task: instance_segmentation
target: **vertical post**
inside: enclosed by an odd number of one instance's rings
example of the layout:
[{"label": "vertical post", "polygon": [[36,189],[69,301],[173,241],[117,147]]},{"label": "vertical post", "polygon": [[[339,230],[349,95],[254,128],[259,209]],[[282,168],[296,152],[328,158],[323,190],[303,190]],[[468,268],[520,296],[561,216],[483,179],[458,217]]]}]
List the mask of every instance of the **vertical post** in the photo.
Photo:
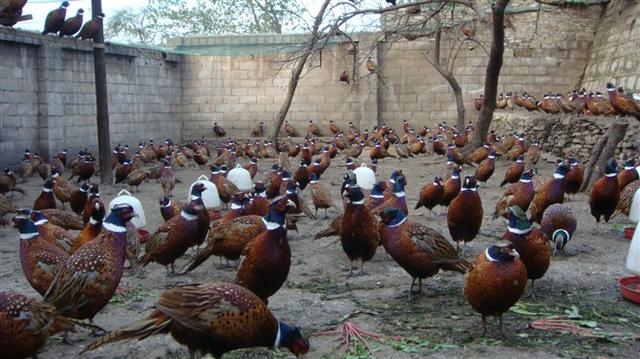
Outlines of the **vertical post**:
[{"label": "vertical post", "polygon": [[[109,123],[107,86],[106,75],[105,53],[104,36],[102,26],[94,39],[94,65],[96,93],[97,117],[98,151],[101,183],[112,183],[112,172],[110,162],[111,149]],[[92,0],[92,17],[94,18],[102,13],[102,7],[101,0]]]}]

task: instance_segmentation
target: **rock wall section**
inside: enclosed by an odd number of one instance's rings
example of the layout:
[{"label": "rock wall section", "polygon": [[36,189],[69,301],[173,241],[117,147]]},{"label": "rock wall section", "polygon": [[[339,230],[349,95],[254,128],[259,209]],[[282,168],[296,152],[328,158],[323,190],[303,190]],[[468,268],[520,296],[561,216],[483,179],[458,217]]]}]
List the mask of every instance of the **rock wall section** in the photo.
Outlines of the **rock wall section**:
[{"label": "rock wall section", "polygon": [[[0,134],[0,163],[13,164],[20,160],[25,149],[39,152],[47,158],[65,147],[73,153],[85,147],[97,149],[96,105],[92,48],[91,43],[0,28]],[[112,144],[127,143],[135,147],[140,140],[153,138],[159,141],[167,137],[180,139],[182,126],[182,74],[179,56],[130,47],[108,45],[106,51],[107,74]]]},{"label": "rock wall section", "polygon": [[612,81],[629,89],[636,91],[640,90],[640,0],[613,0],[608,5],[606,11],[598,25],[583,82],[583,86],[589,89],[598,89],[602,91],[605,87],[606,82]]}]

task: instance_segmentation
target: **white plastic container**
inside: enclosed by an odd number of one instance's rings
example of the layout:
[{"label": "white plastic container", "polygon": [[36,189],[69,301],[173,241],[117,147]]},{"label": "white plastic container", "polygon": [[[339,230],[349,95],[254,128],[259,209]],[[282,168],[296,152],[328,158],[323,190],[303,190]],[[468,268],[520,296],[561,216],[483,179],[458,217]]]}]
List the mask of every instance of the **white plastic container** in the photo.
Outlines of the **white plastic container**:
[{"label": "white plastic container", "polygon": [[227,175],[227,179],[234,183],[239,190],[244,192],[253,190],[253,185],[249,171],[241,167],[238,163],[235,168],[229,171]]},{"label": "white plastic container", "polygon": [[362,163],[360,167],[356,168],[353,172],[355,173],[358,186],[362,188],[367,190],[371,190],[375,185],[376,181],[375,173],[371,169],[367,167],[365,163]]},{"label": "white plastic container", "polygon": [[[636,275],[640,275],[640,230],[636,227],[630,246],[626,263],[627,269],[631,272]],[[637,225],[640,220],[640,190],[635,192],[631,206],[629,215],[629,219]]]},{"label": "white plastic container", "polygon": [[143,228],[146,224],[146,219],[143,207],[140,201],[135,197],[131,195],[131,193],[126,190],[121,190],[115,198],[110,201],[110,202],[108,207],[110,211],[115,205],[125,203],[129,205],[133,208],[134,212],[137,216],[132,218],[131,221],[137,228]]},{"label": "white plastic container", "polygon": [[188,204],[191,200],[191,191],[194,186],[199,183],[203,183],[207,189],[202,193],[202,197],[205,207],[208,209],[218,208],[220,205],[220,200],[217,188],[213,182],[209,181],[205,175],[201,175],[195,182],[191,184],[187,193],[186,202]]}]

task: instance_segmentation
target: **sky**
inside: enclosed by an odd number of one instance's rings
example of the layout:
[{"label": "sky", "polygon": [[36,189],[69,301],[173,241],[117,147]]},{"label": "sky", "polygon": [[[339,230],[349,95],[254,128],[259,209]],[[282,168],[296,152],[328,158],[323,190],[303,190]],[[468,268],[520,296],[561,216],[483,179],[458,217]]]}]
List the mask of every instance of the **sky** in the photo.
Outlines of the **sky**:
[{"label": "sky", "polygon": [[[23,14],[32,14],[33,20],[18,23],[14,28],[25,29],[35,31],[41,31],[48,12],[56,8],[61,4],[62,0],[29,0],[23,10]],[[108,21],[109,15],[114,13],[119,10],[126,8],[139,8],[144,6],[149,0],[102,0],[103,11],[106,16],[105,21]],[[86,22],[91,16],[91,0],[66,0],[71,3],[67,10],[67,17],[72,16],[81,8],[85,10],[84,19]],[[301,0],[299,1],[309,10],[305,17],[308,23],[312,22],[313,17],[319,9],[322,1],[318,0]],[[380,6],[384,6],[384,1],[380,0],[364,0],[363,3],[370,7],[376,8]],[[369,24],[371,20],[366,20]]]}]

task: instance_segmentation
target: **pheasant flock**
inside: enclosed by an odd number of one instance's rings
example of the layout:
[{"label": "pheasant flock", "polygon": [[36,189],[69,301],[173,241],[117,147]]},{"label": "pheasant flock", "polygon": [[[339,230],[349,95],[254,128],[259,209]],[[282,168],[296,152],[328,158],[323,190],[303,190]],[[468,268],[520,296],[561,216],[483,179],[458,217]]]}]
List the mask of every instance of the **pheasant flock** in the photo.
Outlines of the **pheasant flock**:
[{"label": "pheasant flock", "polygon": [[[111,155],[115,187],[127,186],[141,199],[163,190],[155,209],[147,204],[146,213],[162,223],[143,238],[131,221],[137,214],[129,203],[117,203],[109,209],[94,178],[97,173],[96,156],[86,148],[72,157],[65,149],[48,162],[28,149],[16,171],[6,167],[0,177],[0,222],[6,226],[11,218],[19,256],[2,258],[20,263],[26,281],[42,298],[6,291],[0,294],[0,357],[19,358],[34,356],[43,348],[48,337],[61,333],[69,344],[71,331],[85,328],[100,337],[81,348],[86,352],[113,342],[169,333],[191,353],[202,352],[218,357],[237,348],[282,346],[299,356],[313,349],[313,337],[293,325],[277,319],[272,312],[272,298],[285,284],[296,264],[295,246],[290,246],[291,230],[303,241],[333,237],[340,243],[348,277],[369,276],[377,252],[383,252],[412,278],[407,294],[411,298],[423,291],[423,282],[445,270],[465,275],[461,294],[472,309],[480,314],[486,332],[486,316],[498,316],[502,330],[502,316],[521,298],[530,279],[529,296],[535,296],[534,284],[553,268],[554,255],[569,248],[579,223],[570,206],[564,204],[568,196],[575,196],[582,183],[582,166],[576,158],[559,159],[554,172],[540,175],[540,143],[523,132],[499,139],[492,130],[485,144],[466,157],[461,151],[475,130],[472,123],[462,130],[442,123],[436,128],[414,128],[407,120],[398,132],[385,125],[361,132],[352,122],[344,130],[332,121],[325,130],[310,120],[303,142],[293,140],[302,133],[286,121],[283,127],[285,138],[279,145],[261,139],[231,140],[219,123],[214,125],[217,144],[203,138],[179,145],[169,139],[160,145],[149,139],[134,150],[118,144]],[[135,282],[137,276],[159,265],[165,267],[167,280],[213,275],[203,265],[212,255],[233,262],[234,279],[228,282],[182,283],[168,287],[146,316],[132,313],[134,321],[106,331],[94,317],[110,306],[124,276]],[[634,159],[628,159],[621,170],[613,158],[588,195],[590,212],[598,223],[628,212],[632,195],[640,186],[640,180]],[[191,183],[183,175],[206,170],[218,192],[223,208],[207,208],[203,199],[208,187],[201,183],[192,186],[186,202],[180,203],[175,187]],[[381,176],[381,165],[392,172],[389,178],[365,188],[353,171],[363,165]],[[238,164],[254,179],[252,191],[240,191],[226,174]],[[467,245],[490,227],[499,228],[494,243],[473,254]],[[25,209],[15,205],[35,196],[26,189],[36,172],[43,181],[41,192]],[[427,177],[407,168],[405,164],[420,164],[431,177],[419,191],[414,176]],[[345,321],[342,339],[373,335]],[[505,188],[495,206],[487,207],[486,187]],[[264,135],[263,122],[250,131],[253,136]],[[327,170],[342,176],[342,183],[332,182]],[[434,227],[446,217],[446,233]],[[407,198],[409,186],[418,198]],[[300,224],[314,232],[297,231]],[[495,174],[497,162],[504,172]]]}]

